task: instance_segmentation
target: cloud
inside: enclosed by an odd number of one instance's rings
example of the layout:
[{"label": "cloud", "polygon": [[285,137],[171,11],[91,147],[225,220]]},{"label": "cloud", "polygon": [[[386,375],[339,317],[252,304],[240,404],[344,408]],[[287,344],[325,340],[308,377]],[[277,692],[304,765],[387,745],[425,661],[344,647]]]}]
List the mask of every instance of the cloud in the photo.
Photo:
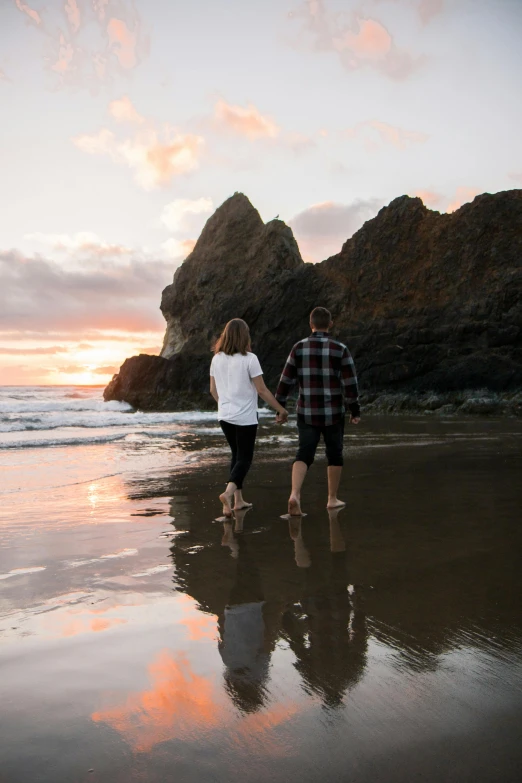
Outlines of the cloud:
[{"label": "cloud", "polygon": [[331,202],[327,202],[316,204],[301,212],[289,221],[305,261],[316,262],[328,257],[340,251],[343,244],[349,238],[361,227],[366,220],[373,218],[384,203],[378,199],[358,200],[348,205]]},{"label": "cloud", "polygon": [[435,207],[441,204],[444,200],[444,196],[436,192],[424,189],[415,191],[414,195],[422,199],[423,203],[427,206],[431,207]]},{"label": "cloud", "polygon": [[[405,0],[405,4],[406,4],[414,8],[417,13],[419,18],[423,25],[427,25],[444,10],[445,0]],[[392,0],[394,3],[403,2],[403,0]],[[373,0],[376,3],[385,1],[383,0]]]},{"label": "cloud", "polygon": [[109,105],[109,112],[113,118],[120,122],[125,122],[133,124],[143,124],[146,120],[137,111],[128,96],[124,96],[120,99],[113,100]]},{"label": "cloud", "polygon": [[331,13],[327,10],[324,0],[308,0],[290,14],[290,18],[304,20],[300,36],[301,40],[311,40],[313,50],[321,52],[331,51],[337,53],[343,66],[349,71],[367,67],[372,68],[393,80],[405,80],[420,66],[421,59],[398,47],[390,33],[384,25],[376,19],[359,16],[355,13],[351,14],[350,21],[346,23],[344,15]]},{"label": "cloud", "polygon": [[349,138],[362,138],[367,148],[371,150],[379,147],[378,141],[382,144],[390,144],[398,149],[402,150],[413,144],[423,143],[427,141],[429,136],[422,132],[406,130],[396,126],[377,120],[367,120],[345,130],[344,135]]},{"label": "cloud", "polygon": [[94,10],[98,17],[99,21],[104,21],[106,16],[106,9],[110,2],[110,0],[92,0]]},{"label": "cloud", "polygon": [[475,189],[467,187],[457,187],[455,194],[454,199],[448,206],[446,212],[451,213],[458,209],[464,204],[474,199],[474,197],[478,195],[479,191]]},{"label": "cloud", "polygon": [[[199,216],[207,214],[211,212],[213,208],[213,202],[211,198],[202,198],[192,200],[186,199],[177,199],[165,205],[161,215],[161,221],[166,228],[173,233],[177,233],[189,231],[193,232],[194,226],[193,216]],[[197,224],[201,223],[200,217]]]},{"label": "cloud", "polygon": [[62,346],[39,347],[27,348],[13,348],[0,346],[0,355],[55,355],[61,353],[67,353],[68,349]]},{"label": "cloud", "polygon": [[385,27],[375,20],[362,18],[357,20],[358,24],[358,29],[356,33],[350,29],[346,29],[341,36],[332,38],[333,42],[334,48],[340,51],[348,50],[357,58],[361,60],[380,60],[390,53],[392,46],[392,39]]},{"label": "cloud", "polygon": [[123,245],[108,243],[102,240],[95,234],[91,232],[79,232],[73,235],[61,234],[48,234],[37,232],[25,236],[26,240],[40,244],[51,248],[55,251],[64,252],[82,257],[87,256],[93,256],[97,258],[112,258],[120,256],[128,256],[133,254],[133,249]]},{"label": "cloud", "polygon": [[236,105],[228,104],[224,100],[220,100],[215,104],[214,111],[214,119],[217,125],[238,135],[244,136],[250,139],[269,138],[275,138],[279,135],[280,129],[271,118],[263,115],[260,112],[253,104],[247,104],[246,108]]},{"label": "cloud", "polygon": [[223,706],[219,700],[219,694],[212,680],[194,672],[186,655],[179,653],[174,656],[166,650],[159,653],[148,669],[151,687],[147,690],[130,694],[122,705],[92,713],[92,721],[106,723],[121,734],[135,752],[148,752],[157,744],[176,738],[181,739],[193,737],[198,732],[219,728],[223,719]]},{"label": "cloud", "polygon": [[42,24],[41,18],[37,11],[33,9],[28,5],[21,0],[15,0],[17,8],[22,12],[38,26]]},{"label": "cloud", "polygon": [[[146,127],[136,132],[134,136],[124,139],[118,139],[114,133],[105,127],[93,135],[86,134],[74,138],[73,142],[77,148],[88,154],[110,157],[114,162],[128,166],[133,171],[136,182],[147,191],[170,184],[173,178],[187,173],[199,167],[199,161],[204,143],[203,138],[192,134],[184,134],[169,126],[165,126],[160,134],[152,123],[147,123]],[[130,102],[124,104],[120,101],[115,109],[113,101],[110,110],[113,115],[128,112],[134,108]]]},{"label": "cloud", "polygon": [[64,8],[71,30],[75,33],[79,30],[81,22],[81,17],[79,8],[76,0],[66,0]]},{"label": "cloud", "polygon": [[61,32],[59,39],[58,52],[56,61],[51,66],[51,70],[52,70],[62,75],[62,76],[69,72],[73,69],[73,62],[75,55],[75,50],[73,46],[65,37]]},{"label": "cloud", "polygon": [[418,13],[423,24],[428,24],[432,19],[443,11],[444,7],[444,0],[420,0],[418,7]]},{"label": "cloud", "polygon": [[20,339],[26,338],[29,333],[37,333],[49,340],[60,339],[50,335],[63,332],[70,336],[75,333],[84,339],[91,339],[94,331],[116,330],[126,333],[128,341],[130,332],[157,332],[163,327],[163,320],[158,310],[158,291],[172,280],[172,262],[142,256],[133,258],[124,263],[115,263],[101,257],[87,267],[71,268],[40,256],[28,256],[14,250],[0,253],[0,332],[4,338],[11,332],[20,331]]},{"label": "cloud", "polygon": [[178,266],[191,253],[195,246],[197,240],[191,239],[180,240],[171,238],[162,243],[162,248],[167,256],[173,260],[180,262],[175,266]]},{"label": "cloud", "polygon": [[[93,0],[82,2],[78,0],[57,0],[45,8],[45,27],[39,13],[21,0],[15,0],[17,7],[35,24],[39,27],[46,42],[44,64],[53,75],[56,86],[86,87],[92,92],[97,92],[101,83],[111,81],[117,76],[136,68],[148,53],[149,48],[148,37],[144,32],[142,23],[132,0],[120,0],[111,4],[109,0]],[[117,10],[117,16],[113,12],[108,19],[109,6]]]},{"label": "cloud", "polygon": [[117,373],[120,368],[112,364],[107,366],[100,366],[90,371],[96,374],[103,375],[113,375]]},{"label": "cloud", "polygon": [[508,175],[510,179],[520,184],[522,184],[522,172],[518,173],[513,172]]},{"label": "cloud", "polygon": [[138,35],[137,29],[131,31],[124,21],[116,18],[111,18],[107,26],[110,48],[117,58],[122,68],[126,70],[130,70],[134,68],[138,61],[137,49]]}]

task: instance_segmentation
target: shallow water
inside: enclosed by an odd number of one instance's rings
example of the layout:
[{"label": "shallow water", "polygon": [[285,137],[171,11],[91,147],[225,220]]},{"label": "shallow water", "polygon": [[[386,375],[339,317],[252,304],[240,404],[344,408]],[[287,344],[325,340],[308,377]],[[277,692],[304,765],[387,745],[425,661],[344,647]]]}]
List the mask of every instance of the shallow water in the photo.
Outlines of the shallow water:
[{"label": "shallow water", "polygon": [[226,451],[214,421],[205,417],[176,424],[169,437],[128,437],[112,442],[5,450],[0,456],[3,479],[0,497],[0,781],[41,783],[88,781],[280,781],[516,781],[522,768],[522,658],[520,484],[522,426],[512,421],[369,418],[348,433],[343,491],[348,507],[329,516],[325,508],[325,466],[321,457],[312,468],[304,492],[303,522],[283,520],[295,431],[291,425],[280,430],[263,418],[256,461],[244,492],[255,506],[232,524],[212,521],[220,511],[215,499],[226,475]]}]

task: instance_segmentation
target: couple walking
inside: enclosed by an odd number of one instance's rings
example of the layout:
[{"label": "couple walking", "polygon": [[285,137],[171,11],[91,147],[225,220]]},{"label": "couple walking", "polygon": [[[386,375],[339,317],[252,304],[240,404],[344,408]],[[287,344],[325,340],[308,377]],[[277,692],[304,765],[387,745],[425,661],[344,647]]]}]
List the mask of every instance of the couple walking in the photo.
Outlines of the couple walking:
[{"label": "couple walking", "polygon": [[332,338],[329,333],[333,325],[331,314],[326,308],[316,307],[309,316],[312,334],[294,345],[285,364],[275,396],[266,387],[258,357],[251,352],[249,327],[241,318],[229,321],[216,343],[210,370],[210,392],[218,404],[218,419],[232,452],[230,475],[225,491],[219,496],[225,517],[231,517],[232,511],[249,507],[242,494],[243,483],[252,462],[258,425],[258,396],[276,410],[276,423],[285,424],[288,418],[286,403],[293,386],[298,383],[297,421],[299,445],[292,469],[292,487],[288,505],[289,516],[302,516],[300,494],[306,474],[313,461],[322,434],[324,440],[328,465],[328,509],[339,508],[345,504],[337,497],[343,463],[343,439],[346,407],[350,413],[350,424],[359,423],[360,414],[355,366],[346,346]]}]

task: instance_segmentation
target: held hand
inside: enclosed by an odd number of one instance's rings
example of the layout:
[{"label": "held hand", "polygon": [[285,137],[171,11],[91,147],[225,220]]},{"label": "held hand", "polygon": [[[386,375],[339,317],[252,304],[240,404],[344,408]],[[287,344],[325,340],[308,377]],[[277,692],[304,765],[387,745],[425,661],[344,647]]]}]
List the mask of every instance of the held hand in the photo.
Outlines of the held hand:
[{"label": "held hand", "polygon": [[357,425],[360,421],[360,417],[350,417],[350,424]]},{"label": "held hand", "polygon": [[279,424],[283,424],[287,422],[288,420],[288,412],[285,410],[276,414],[276,423]]}]

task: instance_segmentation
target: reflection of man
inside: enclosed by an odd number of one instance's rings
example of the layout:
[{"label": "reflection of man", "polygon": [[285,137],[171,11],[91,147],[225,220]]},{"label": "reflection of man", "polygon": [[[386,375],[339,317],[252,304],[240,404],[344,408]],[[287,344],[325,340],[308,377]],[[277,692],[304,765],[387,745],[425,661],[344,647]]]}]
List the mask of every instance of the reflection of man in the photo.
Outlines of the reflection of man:
[{"label": "reflection of man", "polygon": [[324,440],[328,465],[328,508],[338,508],[345,505],[337,496],[343,465],[343,439],[346,406],[350,411],[350,423],[355,424],[359,422],[360,413],[355,366],[347,347],[330,336],[329,332],[333,325],[331,314],[326,308],[316,307],[310,315],[311,336],[300,341],[293,346],[282,373],[276,394],[276,400],[285,407],[289,393],[297,380],[299,387],[299,396],[297,406],[297,416],[299,447],[292,469],[292,488],[288,504],[288,514],[295,516],[301,515],[300,493],[306,474],[313,461],[321,436]]},{"label": "reflection of man", "polygon": [[295,665],[307,687],[319,694],[327,706],[339,706],[347,690],[358,681],[364,669],[366,660],[366,632],[364,615],[350,596],[345,542],[338,520],[339,509],[329,511],[330,537],[330,555],[328,560],[321,558],[319,550],[305,556],[306,549],[301,530],[301,520],[290,520],[290,534],[294,542],[297,564],[301,567],[304,578],[301,603],[289,609],[283,617],[283,627],[291,648],[297,659]]},{"label": "reflection of man", "polygon": [[[229,601],[219,622],[221,640],[218,645],[221,656],[226,668],[225,677],[226,688],[234,703],[244,712],[252,712],[263,706],[266,697],[265,688],[268,677],[270,656],[275,640],[270,638],[270,607],[265,600],[259,569],[247,542],[244,537],[234,537],[231,522],[225,522],[222,543],[230,548],[232,556],[237,560],[236,575],[235,581],[230,593]],[[242,531],[242,518],[245,512],[237,511],[236,516],[236,531]]]}]

